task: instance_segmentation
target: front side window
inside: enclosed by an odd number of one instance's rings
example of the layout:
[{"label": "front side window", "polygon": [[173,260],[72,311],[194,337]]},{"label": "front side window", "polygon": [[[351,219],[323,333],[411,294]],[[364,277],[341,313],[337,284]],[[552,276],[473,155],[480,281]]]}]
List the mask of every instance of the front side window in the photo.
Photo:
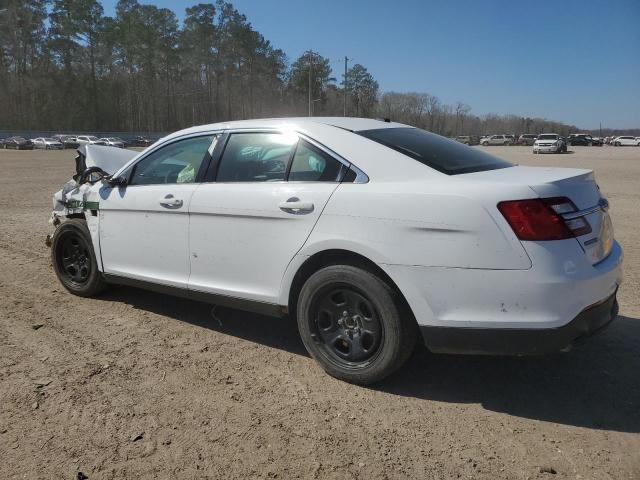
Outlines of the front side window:
[{"label": "front side window", "polygon": [[358,134],[403,154],[423,164],[448,175],[452,175],[490,170],[511,167],[511,163],[499,159],[478,149],[470,148],[460,143],[426,131],[418,128],[384,128],[355,132]]},{"label": "front side window", "polygon": [[288,135],[277,133],[235,133],[230,135],[221,159],[216,179],[217,182],[251,182],[284,181],[289,160],[298,140],[297,135]]},{"label": "front side window", "polygon": [[342,170],[342,164],[335,159],[314,146],[303,140],[300,140],[296,149],[288,178],[289,181],[318,181],[331,182],[338,181]]},{"label": "front side window", "polygon": [[180,183],[194,183],[203,162],[208,155],[208,150],[215,136],[210,135],[176,141],[153,152],[134,165],[129,182],[130,185],[173,184]]}]

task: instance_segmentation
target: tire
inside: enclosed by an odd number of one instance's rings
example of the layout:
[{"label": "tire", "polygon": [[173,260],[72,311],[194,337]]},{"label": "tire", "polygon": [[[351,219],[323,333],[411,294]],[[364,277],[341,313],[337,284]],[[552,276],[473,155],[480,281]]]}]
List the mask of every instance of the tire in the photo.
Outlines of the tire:
[{"label": "tire", "polygon": [[616,142],[614,145],[614,146],[619,147],[621,146],[620,142]]},{"label": "tire", "polygon": [[487,142],[483,142],[482,145],[486,147],[487,146],[490,144]]},{"label": "tire", "polygon": [[98,269],[95,254],[92,245],[90,234],[85,221],[81,219],[69,219],[61,224],[57,229],[53,237],[51,251],[54,270],[60,282],[72,294],[83,297],[92,297],[103,291],[106,287],[106,283]]},{"label": "tire", "polygon": [[363,385],[379,382],[397,370],[410,356],[414,348],[416,336],[416,323],[411,313],[404,308],[396,293],[387,283],[371,272],[358,267],[347,265],[333,265],[324,268],[311,275],[301,289],[297,306],[297,323],[302,340],[308,352],[328,374],[346,382]]}]

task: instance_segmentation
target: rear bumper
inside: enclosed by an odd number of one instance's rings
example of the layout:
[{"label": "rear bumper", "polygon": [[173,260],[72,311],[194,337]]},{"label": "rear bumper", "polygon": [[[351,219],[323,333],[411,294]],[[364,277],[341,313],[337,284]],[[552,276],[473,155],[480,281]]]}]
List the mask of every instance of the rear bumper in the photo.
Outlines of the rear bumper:
[{"label": "rear bumper", "polygon": [[618,313],[618,305],[615,293],[602,301],[585,309],[567,324],[556,328],[534,329],[478,328],[445,327],[433,326],[419,326],[426,346],[435,353],[477,354],[494,355],[532,355],[556,352],[572,344],[578,340],[589,337],[605,329],[616,317]]}]

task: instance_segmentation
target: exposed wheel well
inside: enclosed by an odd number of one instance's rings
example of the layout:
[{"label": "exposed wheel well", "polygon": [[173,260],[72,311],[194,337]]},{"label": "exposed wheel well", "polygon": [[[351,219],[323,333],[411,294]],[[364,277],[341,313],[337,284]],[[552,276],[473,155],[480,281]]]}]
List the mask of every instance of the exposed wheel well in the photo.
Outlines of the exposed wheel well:
[{"label": "exposed wheel well", "polygon": [[299,293],[306,280],[314,273],[322,268],[332,265],[349,265],[358,267],[368,271],[374,274],[383,280],[394,290],[401,309],[409,314],[414,316],[404,296],[393,280],[375,263],[366,257],[348,250],[334,249],[319,252],[310,257],[298,270],[295,275],[290,288],[288,306],[289,315],[295,317],[296,309]]}]

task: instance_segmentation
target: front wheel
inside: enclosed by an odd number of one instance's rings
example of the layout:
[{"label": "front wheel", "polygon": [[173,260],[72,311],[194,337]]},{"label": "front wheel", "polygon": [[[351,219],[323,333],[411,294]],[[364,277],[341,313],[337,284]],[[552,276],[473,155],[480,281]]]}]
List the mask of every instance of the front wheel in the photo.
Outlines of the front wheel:
[{"label": "front wheel", "polygon": [[369,271],[351,265],[332,265],[319,270],[307,280],[301,290],[297,307],[297,319],[300,335],[307,350],[326,372],[339,379],[356,384],[370,384],[380,381],[398,369],[412,353],[416,336],[416,324],[410,312],[405,311],[394,290],[384,281]]},{"label": "front wheel", "polygon": [[486,147],[487,146],[490,144],[487,142],[483,142],[482,145]]},{"label": "front wheel", "polygon": [[98,269],[90,235],[85,221],[80,219],[69,219],[60,225],[53,236],[52,245],[52,261],[56,275],[64,287],[72,294],[84,297],[90,297],[102,292],[107,285]]}]

